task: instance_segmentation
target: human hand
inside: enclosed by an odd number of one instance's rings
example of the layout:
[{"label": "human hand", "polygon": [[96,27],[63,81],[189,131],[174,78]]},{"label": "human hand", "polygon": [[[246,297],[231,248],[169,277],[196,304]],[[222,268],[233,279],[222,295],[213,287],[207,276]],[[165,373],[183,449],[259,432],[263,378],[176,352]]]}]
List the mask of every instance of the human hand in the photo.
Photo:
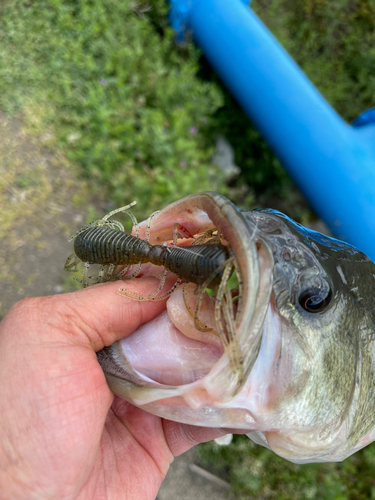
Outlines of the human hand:
[{"label": "human hand", "polygon": [[[165,307],[165,302],[136,302],[114,293],[119,289],[119,283],[107,283],[69,294],[24,299],[13,307],[0,324],[0,500],[115,499],[154,499],[173,459],[199,442],[204,442],[226,434],[229,430],[202,428],[176,423],[151,415],[113,395],[106,383],[103,372],[97,361],[95,352],[132,333],[142,324],[157,316]],[[146,294],[155,289],[157,281],[150,277],[131,285]]]}]

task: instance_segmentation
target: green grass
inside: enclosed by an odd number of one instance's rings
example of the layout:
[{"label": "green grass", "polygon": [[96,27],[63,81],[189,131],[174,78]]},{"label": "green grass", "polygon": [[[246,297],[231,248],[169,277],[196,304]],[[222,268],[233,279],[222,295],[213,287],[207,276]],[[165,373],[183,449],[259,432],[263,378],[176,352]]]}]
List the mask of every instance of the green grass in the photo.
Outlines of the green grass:
[{"label": "green grass", "polygon": [[256,0],[253,7],[278,39],[302,68],[317,87],[342,117],[350,122],[363,111],[375,105],[375,4],[373,0],[299,0]]},{"label": "green grass", "polygon": [[375,482],[374,478],[375,462],[375,444],[371,445],[340,463],[332,463],[299,465],[293,464],[277,456],[271,451],[253,443],[245,436],[235,436],[232,444],[228,446],[219,446],[213,442],[198,446],[198,457],[202,466],[207,468],[231,484],[236,499],[277,500],[360,500],[375,499]]},{"label": "green grass", "polygon": [[[22,112],[29,126],[38,132],[49,130],[55,139],[55,145],[64,151],[69,160],[80,165],[82,174],[119,207],[137,199],[137,216],[143,217],[177,199],[197,191],[211,190],[224,191],[225,186],[219,170],[210,164],[214,146],[208,145],[202,130],[222,101],[221,93],[216,84],[201,82],[197,76],[199,53],[190,43],[184,50],[175,50],[172,31],[164,26],[162,38],[156,28],[157,14],[165,20],[166,8],[163,0],[156,1],[152,19],[141,13],[148,8],[146,2],[130,0],[37,0],[30,2],[17,1],[0,11],[0,108],[11,114]],[[21,184],[30,181],[20,178]]]}]

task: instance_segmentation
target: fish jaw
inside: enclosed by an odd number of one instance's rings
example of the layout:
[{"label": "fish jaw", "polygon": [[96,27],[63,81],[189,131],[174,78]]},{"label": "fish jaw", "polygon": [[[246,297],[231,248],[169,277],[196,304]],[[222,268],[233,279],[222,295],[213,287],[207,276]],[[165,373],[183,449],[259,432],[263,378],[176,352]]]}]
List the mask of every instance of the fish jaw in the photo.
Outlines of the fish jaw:
[{"label": "fish jaw", "polygon": [[[188,383],[174,385],[158,382],[164,378],[155,380],[140,373],[133,365],[119,343],[114,344],[98,354],[98,358],[106,374],[110,387],[114,392],[140,406],[150,404],[154,407],[159,400],[163,401],[162,406],[169,406],[174,398],[180,398],[177,405],[187,405],[195,411],[207,412],[210,407],[222,402],[230,400],[242,387],[256,360],[261,342],[263,321],[266,314],[272,285],[272,264],[270,254],[265,246],[259,251],[253,238],[254,228],[246,220],[238,209],[227,199],[215,193],[201,193],[181,200],[167,207],[152,218],[150,242],[167,243],[173,239],[173,228],[176,223],[183,227],[189,235],[201,234],[210,229],[217,228],[235,255],[240,269],[243,283],[243,306],[236,322],[236,333],[240,347],[244,354],[245,376],[239,383],[239,375],[233,368],[226,352],[221,352],[218,358],[203,377]],[[259,263],[262,259],[267,261],[266,270],[260,276]],[[170,311],[178,296],[176,291],[168,301]],[[145,222],[140,227],[140,237],[144,236]],[[200,425],[212,425],[207,417],[204,424],[199,420]],[[180,382],[184,377],[175,378]]]},{"label": "fish jaw", "polygon": [[130,336],[112,345],[111,358],[124,369],[124,359],[131,364],[134,373],[143,387],[138,389],[128,386],[130,377],[127,373],[128,380],[117,379],[117,383],[108,375],[112,390],[117,394],[145,410],[162,417],[184,423],[210,427],[226,427],[249,430],[262,430],[272,428],[277,410],[271,401],[275,396],[275,367],[280,361],[281,340],[277,313],[270,305],[263,325],[261,343],[256,360],[246,382],[239,393],[231,399],[224,401],[219,398],[216,392],[211,392],[206,380],[213,368],[217,366],[224,354],[222,346],[196,340],[182,334],[174,325],[166,310],[152,321],[141,327]]}]

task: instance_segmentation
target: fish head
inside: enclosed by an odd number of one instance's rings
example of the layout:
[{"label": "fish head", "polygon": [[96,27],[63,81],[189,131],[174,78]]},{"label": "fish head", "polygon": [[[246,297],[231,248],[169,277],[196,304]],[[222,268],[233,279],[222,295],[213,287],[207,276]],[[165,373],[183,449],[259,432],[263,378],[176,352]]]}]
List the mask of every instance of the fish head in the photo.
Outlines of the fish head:
[{"label": "fish head", "polygon": [[282,456],[298,463],[342,460],[374,439],[374,423],[373,356],[375,332],[372,317],[374,298],[371,292],[374,288],[375,266],[367,256],[352,246],[304,227],[279,212],[272,210],[256,210],[244,213],[257,229],[257,238],[266,242],[273,256],[273,287],[270,305],[270,316],[278,326],[278,335],[273,335],[279,344],[277,361],[273,365],[273,374],[268,383],[270,394],[259,403],[254,411],[262,421],[263,430],[250,436],[256,441],[266,445]]},{"label": "fish head", "polygon": [[[374,264],[363,254],[351,246],[305,228],[278,212],[270,210],[247,211],[239,209],[224,197],[215,193],[200,193],[180,200],[165,208],[152,219],[150,244],[163,244],[171,241],[176,230],[186,239],[216,229],[234,254],[240,271],[242,303],[235,322],[235,334],[242,357],[242,376],[232,365],[220,338],[208,332],[198,332],[186,309],[181,288],[173,293],[167,302],[167,309],[157,318],[128,337],[100,351],[97,356],[113,392],[134,404],[156,415],[188,424],[250,430],[249,437],[291,461],[298,463],[341,460],[373,440],[375,396],[373,386],[373,348],[374,327],[372,323]],[[212,304],[207,297],[206,323],[215,325]],[[144,237],[148,230],[146,221],[138,228],[140,238]]]}]

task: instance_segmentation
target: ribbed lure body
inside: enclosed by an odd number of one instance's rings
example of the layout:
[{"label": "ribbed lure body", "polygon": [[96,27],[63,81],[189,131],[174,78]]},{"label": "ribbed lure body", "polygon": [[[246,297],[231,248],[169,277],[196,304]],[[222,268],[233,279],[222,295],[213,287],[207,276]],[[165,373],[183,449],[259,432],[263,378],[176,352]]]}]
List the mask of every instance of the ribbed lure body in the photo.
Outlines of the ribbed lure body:
[{"label": "ribbed lure body", "polygon": [[[223,244],[211,243],[181,247],[176,246],[152,245],[141,239],[121,231],[106,227],[93,227],[79,234],[74,241],[74,251],[77,257],[84,262],[88,262],[92,264],[101,264],[130,265],[149,262],[164,267],[186,281],[200,285],[210,278],[220,265],[224,263],[229,257],[228,248]],[[220,284],[222,272],[213,277],[210,287]]]}]

